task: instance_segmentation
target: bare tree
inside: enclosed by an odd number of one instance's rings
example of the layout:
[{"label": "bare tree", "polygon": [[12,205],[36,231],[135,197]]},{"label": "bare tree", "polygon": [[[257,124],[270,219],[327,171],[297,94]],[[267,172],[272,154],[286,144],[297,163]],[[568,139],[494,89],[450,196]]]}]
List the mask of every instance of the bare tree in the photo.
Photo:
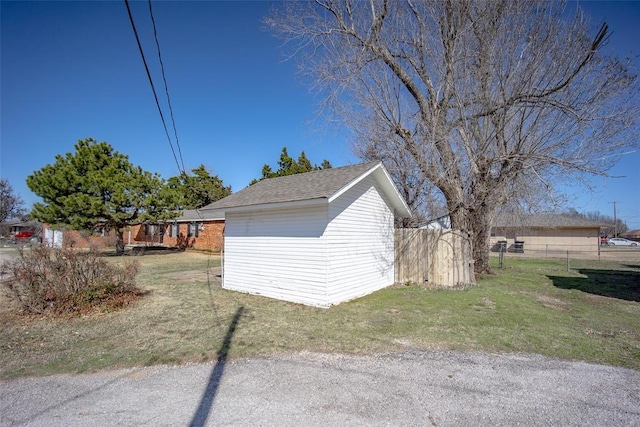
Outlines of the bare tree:
[{"label": "bare tree", "polygon": [[15,194],[12,185],[5,179],[0,179],[0,223],[1,223],[10,218],[18,218],[24,215],[25,211],[23,206],[23,202],[19,195]]},{"label": "bare tree", "polygon": [[616,218],[599,212],[600,211],[593,211],[581,213],[574,208],[569,208],[566,214],[573,217],[590,221],[601,225],[601,236],[606,237],[617,237],[616,233],[619,234],[629,231],[628,226],[624,220],[620,218]]},{"label": "bare tree", "polygon": [[412,213],[412,217],[396,219],[397,228],[405,228],[418,227],[433,219],[446,215],[446,209],[443,200],[436,192],[434,187],[429,185],[426,178],[415,165],[412,157],[407,153],[394,151],[398,148],[384,140],[364,140],[362,144],[354,144],[353,151],[362,159],[369,161],[382,161],[394,181],[398,184],[398,188]]},{"label": "bare tree", "polygon": [[355,131],[359,152],[371,154],[384,147],[379,155],[386,164],[405,156],[412,171],[437,188],[444,199],[453,227],[470,233],[476,272],[490,272],[488,238],[497,209],[524,190],[553,188],[559,176],[605,173],[626,148],[637,143],[631,132],[639,108],[634,99],[639,87],[627,64],[600,52],[609,35],[606,23],[595,36],[589,33],[589,22],[578,8],[573,14],[563,3],[528,0],[420,0],[388,1],[317,0],[313,2],[281,3],[265,21],[282,36],[304,71],[310,75],[330,106]]}]

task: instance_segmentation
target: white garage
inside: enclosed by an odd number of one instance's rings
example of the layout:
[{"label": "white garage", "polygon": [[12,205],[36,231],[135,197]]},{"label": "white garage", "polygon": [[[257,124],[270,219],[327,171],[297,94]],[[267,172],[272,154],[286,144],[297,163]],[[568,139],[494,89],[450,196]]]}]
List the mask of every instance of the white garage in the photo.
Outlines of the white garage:
[{"label": "white garage", "polygon": [[410,216],[409,209],[381,163],[371,162],[350,166],[327,169],[261,181],[200,210],[221,210],[225,217],[223,288],[314,306],[326,307],[365,295],[394,283],[394,217]]}]

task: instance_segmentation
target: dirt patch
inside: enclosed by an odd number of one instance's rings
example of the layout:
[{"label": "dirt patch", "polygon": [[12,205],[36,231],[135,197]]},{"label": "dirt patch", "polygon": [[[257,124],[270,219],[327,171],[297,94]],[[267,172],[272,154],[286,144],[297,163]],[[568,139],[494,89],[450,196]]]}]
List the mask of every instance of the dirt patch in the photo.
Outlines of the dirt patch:
[{"label": "dirt patch", "polygon": [[496,306],[495,302],[490,299],[486,297],[483,297],[482,300],[481,300],[484,305],[489,308],[494,309],[496,308]]},{"label": "dirt patch", "polygon": [[538,295],[535,299],[539,302],[545,307],[550,308],[554,308],[563,311],[568,311],[567,307],[568,303],[565,301],[548,296],[544,295]]}]

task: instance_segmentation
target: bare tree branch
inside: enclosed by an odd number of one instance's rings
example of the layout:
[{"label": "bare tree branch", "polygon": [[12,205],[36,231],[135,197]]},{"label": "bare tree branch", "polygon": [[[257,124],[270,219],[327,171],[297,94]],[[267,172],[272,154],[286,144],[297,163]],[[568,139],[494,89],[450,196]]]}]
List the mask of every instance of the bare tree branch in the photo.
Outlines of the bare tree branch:
[{"label": "bare tree branch", "polygon": [[548,204],[537,191],[540,185],[547,187],[568,176],[578,179],[586,174],[604,175],[621,154],[638,145],[635,124],[640,116],[638,79],[628,64],[601,51],[610,38],[607,24],[600,24],[592,34],[587,17],[573,5],[570,11],[563,2],[541,2],[534,0],[372,0],[364,1],[318,0],[311,2],[284,3],[265,20],[287,43],[300,63],[302,72],[313,79],[315,89],[326,98],[325,107],[355,131],[354,150],[359,156],[382,160],[409,201],[428,216],[429,208],[420,205],[425,201],[445,205],[455,228],[471,233],[476,271],[489,271],[487,242],[492,220],[501,206]]}]

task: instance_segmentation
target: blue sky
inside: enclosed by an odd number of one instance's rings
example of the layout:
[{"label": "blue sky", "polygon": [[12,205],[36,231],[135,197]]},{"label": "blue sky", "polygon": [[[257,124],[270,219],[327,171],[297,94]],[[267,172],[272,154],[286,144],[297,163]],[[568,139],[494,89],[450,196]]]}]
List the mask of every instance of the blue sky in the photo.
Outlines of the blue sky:
[{"label": "blue sky", "polygon": [[[0,96],[0,177],[7,178],[28,206],[39,199],[26,188],[25,176],[53,161],[55,155],[72,151],[77,140],[87,137],[109,142],[116,150],[128,155],[133,163],[167,178],[179,173],[163,129],[132,31],[124,1],[47,2],[1,1],[0,6],[1,31]],[[152,2],[182,154],[187,170],[203,164],[238,191],[259,175],[264,162],[274,165],[284,145],[296,157],[303,149],[312,162],[319,163],[326,157],[335,167],[359,162],[351,152],[348,132],[337,124],[325,124],[314,120],[319,104],[303,81],[297,77],[295,63],[283,61],[278,41],[265,31],[261,20],[271,5],[267,2]],[[640,153],[636,152],[622,159],[609,173],[623,178],[611,179],[593,178],[594,194],[577,189],[571,204],[579,210],[613,214],[613,201],[617,202],[617,213],[632,228],[640,228]],[[637,55],[640,36],[640,2],[583,2],[583,6],[596,22],[607,21],[613,32],[609,48],[622,56]],[[165,98],[149,15],[147,2],[131,1],[130,5],[161,103]],[[168,126],[172,126],[166,104],[162,104]]]}]

